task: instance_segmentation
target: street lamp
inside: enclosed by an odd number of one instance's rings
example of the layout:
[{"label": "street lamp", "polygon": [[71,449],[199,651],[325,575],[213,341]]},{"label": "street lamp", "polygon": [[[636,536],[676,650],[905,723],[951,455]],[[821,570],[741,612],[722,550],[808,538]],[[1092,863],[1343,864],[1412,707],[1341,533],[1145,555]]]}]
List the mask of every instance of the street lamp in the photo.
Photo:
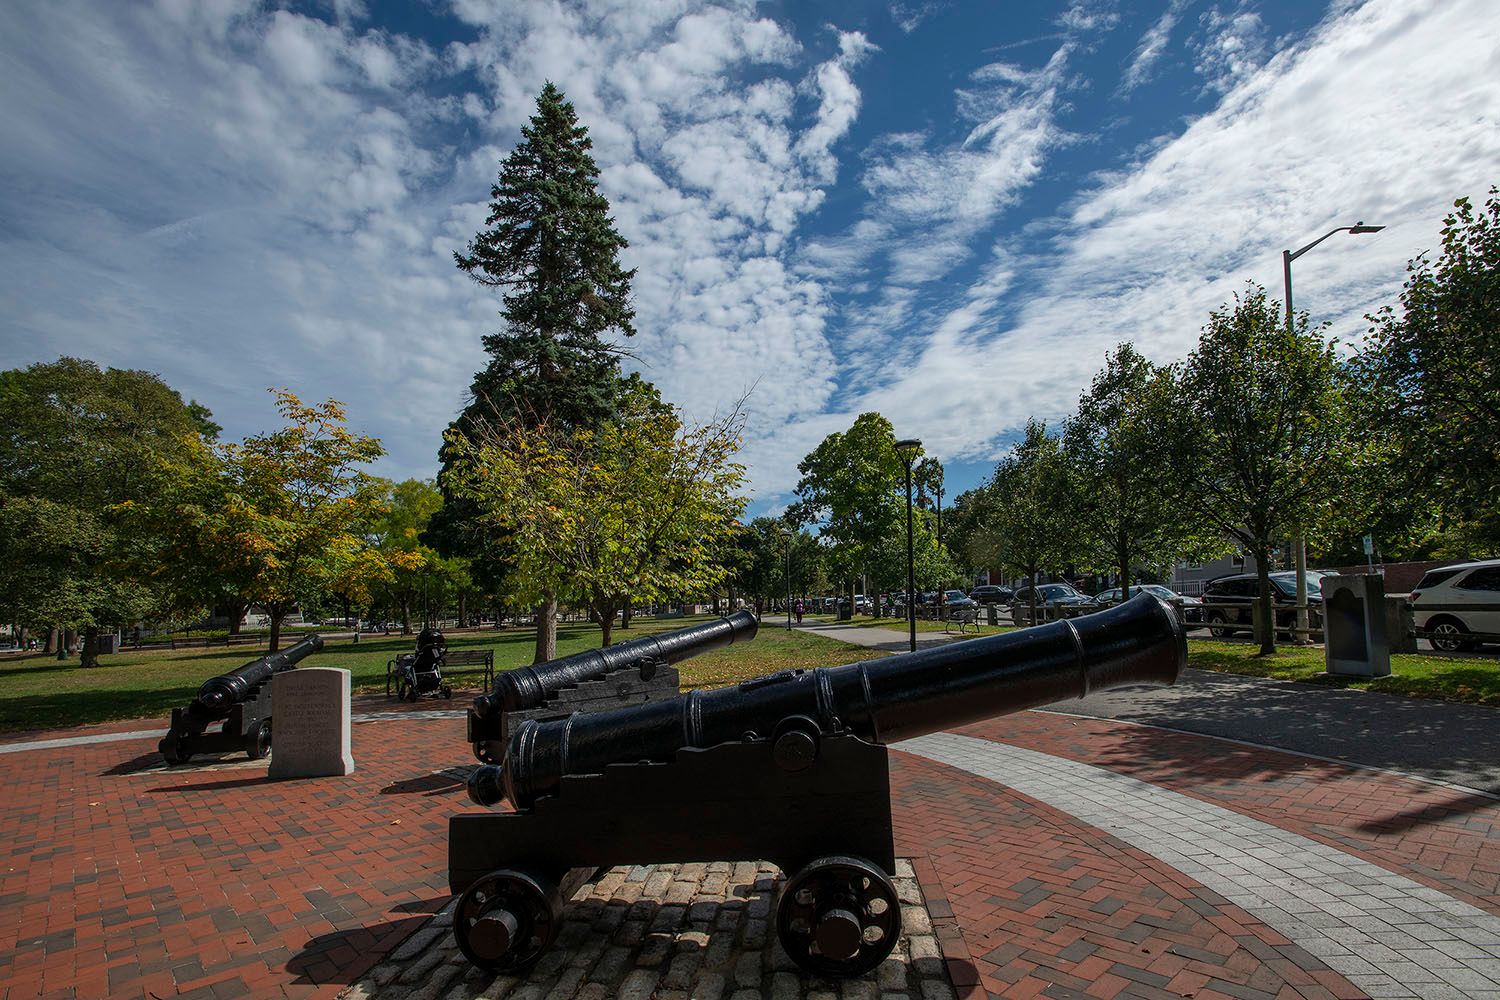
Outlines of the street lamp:
[{"label": "street lamp", "polygon": [[786,540],[785,570],[787,597],[787,629],[792,630],[792,587],[790,575],[791,553],[793,535],[789,528]]},{"label": "street lamp", "polygon": [[[1338,227],[1295,251],[1283,250],[1284,286],[1287,330],[1290,335],[1294,329],[1294,320],[1291,273],[1291,262],[1330,237],[1341,232],[1359,235],[1380,232],[1385,226],[1367,226],[1361,221],[1352,226]],[[1305,644],[1310,641],[1308,633],[1309,621],[1307,602],[1305,537],[1299,535],[1294,548],[1294,562],[1297,610],[1296,615],[1297,626],[1296,643]]]},{"label": "street lamp", "polygon": [[906,601],[910,640],[910,650],[914,652],[916,648],[916,633],[914,569],[912,479],[912,468],[915,457],[921,449],[921,442],[917,439],[906,439],[895,442],[895,447],[904,464],[905,474],[907,529],[907,552],[908,588]]}]

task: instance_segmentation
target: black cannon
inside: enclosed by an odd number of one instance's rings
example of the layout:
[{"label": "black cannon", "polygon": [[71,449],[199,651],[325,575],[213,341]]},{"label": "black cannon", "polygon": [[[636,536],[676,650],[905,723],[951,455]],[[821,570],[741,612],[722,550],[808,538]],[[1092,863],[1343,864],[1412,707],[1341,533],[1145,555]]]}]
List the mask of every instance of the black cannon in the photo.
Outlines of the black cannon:
[{"label": "black cannon", "polygon": [[789,671],[631,708],[516,726],[502,766],[482,766],[469,778],[470,799],[487,806],[507,797],[517,812],[460,814],[450,819],[450,886],[459,899],[453,921],[458,948],[475,964],[489,969],[518,969],[537,959],[559,932],[563,885],[575,888],[597,868],[619,864],[766,859],[790,874],[777,907],[777,936],[790,957],[813,975],[854,976],[872,969],[892,951],[901,933],[900,904],[890,878],[895,862],[885,744],[1126,684],[1173,684],[1186,661],[1185,632],[1171,608],[1149,594],[1107,611],[1016,632],[838,667]]},{"label": "black cannon", "polygon": [[[262,759],[269,750],[271,742],[271,682],[275,674],[294,668],[299,661],[322,648],[323,640],[318,634],[309,634],[284,650],[269,654],[225,674],[211,678],[201,686],[197,695],[185,708],[173,709],[170,728],[157,746],[168,764],[186,764],[195,753],[220,753],[244,749],[251,759]],[[217,732],[205,732],[208,726],[222,719],[223,725]]]},{"label": "black cannon", "polygon": [[509,735],[521,722],[565,717],[576,711],[594,712],[678,696],[681,681],[673,665],[693,656],[755,637],[759,622],[749,611],[739,611],[720,619],[661,634],[645,637],[499,674],[490,693],[477,698],[468,714],[468,739],[478,760],[495,765],[503,758]]}]

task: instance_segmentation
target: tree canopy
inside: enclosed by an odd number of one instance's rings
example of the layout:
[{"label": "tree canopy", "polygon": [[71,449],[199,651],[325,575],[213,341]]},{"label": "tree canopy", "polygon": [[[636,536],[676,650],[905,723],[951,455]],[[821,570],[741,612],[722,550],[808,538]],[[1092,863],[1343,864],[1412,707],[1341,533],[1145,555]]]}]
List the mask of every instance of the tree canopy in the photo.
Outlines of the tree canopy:
[{"label": "tree canopy", "polygon": [[903,462],[895,449],[895,435],[891,423],[877,412],[860,414],[848,431],[831,433],[797,465],[801,478],[794,490],[799,498],[789,514],[800,523],[818,523],[821,535],[829,545],[833,568],[852,584],[854,577],[865,570],[870,556],[882,540],[904,532]]},{"label": "tree canopy", "polygon": [[716,556],[728,542],[745,501],[738,495],[744,468],[734,461],[744,420],[738,412],[701,426],[688,429],[647,383],[636,380],[621,403],[617,420],[596,429],[530,425],[517,419],[481,430],[476,443],[452,433],[450,439],[463,457],[454,465],[452,484],[458,494],[474,502],[494,524],[511,533],[516,545],[515,585],[537,602],[568,596],[595,610],[608,645],[615,615],[631,599],[654,599],[685,591],[701,591],[722,581],[728,572]]},{"label": "tree canopy", "polygon": [[149,498],[157,489],[160,463],[181,459],[207,434],[216,431],[206,407],[187,403],[153,373],[100,367],[90,361],[67,358],[0,373],[0,566],[0,601],[14,620],[38,627],[61,626],[85,632],[85,664],[97,662],[96,632],[149,617],[164,617],[191,606],[190,596],[150,572],[168,542],[164,535],[123,529],[119,517],[121,507]]},{"label": "tree canopy", "polygon": [[1176,487],[1177,500],[1201,524],[1255,556],[1263,604],[1262,650],[1274,651],[1268,576],[1273,552],[1280,542],[1302,536],[1314,541],[1336,532],[1365,513],[1347,499],[1360,491],[1364,457],[1357,429],[1359,418],[1350,373],[1329,342],[1311,327],[1304,312],[1290,329],[1262,287],[1253,284],[1233,303],[1213,312],[1195,351],[1173,373],[1173,388],[1161,398],[1158,435]]},{"label": "tree canopy", "polygon": [[1417,486],[1461,532],[1475,551],[1488,551],[1500,544],[1500,189],[1492,188],[1483,209],[1476,210],[1468,198],[1459,198],[1442,226],[1442,251],[1435,263],[1423,255],[1409,262],[1398,311],[1388,306],[1373,316],[1364,359],[1370,384],[1378,388],[1384,418],[1400,433],[1411,472],[1406,484]]}]

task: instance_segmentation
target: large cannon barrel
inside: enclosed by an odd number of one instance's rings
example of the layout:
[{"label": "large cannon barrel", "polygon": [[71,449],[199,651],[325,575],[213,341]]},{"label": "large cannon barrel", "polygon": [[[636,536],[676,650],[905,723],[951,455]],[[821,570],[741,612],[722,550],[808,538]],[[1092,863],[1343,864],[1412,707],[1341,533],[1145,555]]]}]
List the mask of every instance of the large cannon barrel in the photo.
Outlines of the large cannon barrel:
[{"label": "large cannon barrel", "polygon": [[558,789],[564,775],[598,773],[610,764],[669,759],[681,748],[704,748],[751,737],[778,739],[792,731],[789,754],[816,753],[815,734],[847,731],[871,743],[889,743],[1126,684],[1173,684],[1187,661],[1185,630],[1171,607],[1147,593],[1110,610],[1015,632],[837,667],[786,671],[712,691],[693,691],[678,698],[547,722],[525,721],[513,733],[503,767],[481,767],[470,779],[469,794],[477,803],[494,804],[503,795],[521,810]]},{"label": "large cannon barrel", "polygon": [[243,701],[260,685],[277,673],[290,669],[307,656],[320,650],[323,645],[322,636],[311,632],[288,648],[259,658],[225,674],[211,678],[201,685],[196,700],[204,708],[214,713],[225,712],[233,705]]},{"label": "large cannon barrel", "polygon": [[657,664],[673,664],[696,655],[754,637],[758,627],[757,618],[748,611],[739,611],[716,621],[698,624],[674,631],[640,638],[500,674],[491,692],[474,701],[474,715],[484,718],[500,710],[510,712],[539,707],[563,688],[607,676],[617,671]]}]

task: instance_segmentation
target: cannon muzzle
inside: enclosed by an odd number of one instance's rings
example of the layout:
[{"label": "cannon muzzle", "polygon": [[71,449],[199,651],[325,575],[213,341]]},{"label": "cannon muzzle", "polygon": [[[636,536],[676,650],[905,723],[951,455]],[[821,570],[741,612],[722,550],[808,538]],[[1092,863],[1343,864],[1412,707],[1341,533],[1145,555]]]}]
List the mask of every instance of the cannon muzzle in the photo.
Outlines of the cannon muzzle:
[{"label": "cannon muzzle", "polygon": [[310,633],[288,648],[262,657],[223,675],[211,678],[200,687],[196,700],[203,708],[214,714],[226,712],[233,705],[245,700],[250,693],[276,673],[292,668],[303,659],[322,648],[324,642],[319,634]]},{"label": "cannon muzzle", "polygon": [[525,721],[513,732],[503,766],[480,767],[469,780],[469,797],[480,804],[494,804],[503,796],[520,810],[557,791],[565,775],[600,773],[608,764],[670,760],[679,749],[710,747],[736,740],[772,739],[777,760],[789,769],[816,754],[819,735],[846,732],[870,743],[886,744],[1123,685],[1175,683],[1187,660],[1185,630],[1171,607],[1147,593],[1124,604],[1098,613],[1013,632],[839,667],[784,671],[713,691],[692,691],[678,698],[547,722]]},{"label": "cannon muzzle", "polygon": [[538,707],[564,688],[607,676],[617,671],[632,669],[642,670],[642,680],[648,680],[658,664],[673,664],[696,655],[754,637],[758,628],[758,620],[749,611],[739,611],[715,621],[691,626],[671,632],[644,637],[527,667],[505,672],[498,676],[491,692],[476,699],[473,706],[475,716],[484,719],[499,711],[514,712]]}]

